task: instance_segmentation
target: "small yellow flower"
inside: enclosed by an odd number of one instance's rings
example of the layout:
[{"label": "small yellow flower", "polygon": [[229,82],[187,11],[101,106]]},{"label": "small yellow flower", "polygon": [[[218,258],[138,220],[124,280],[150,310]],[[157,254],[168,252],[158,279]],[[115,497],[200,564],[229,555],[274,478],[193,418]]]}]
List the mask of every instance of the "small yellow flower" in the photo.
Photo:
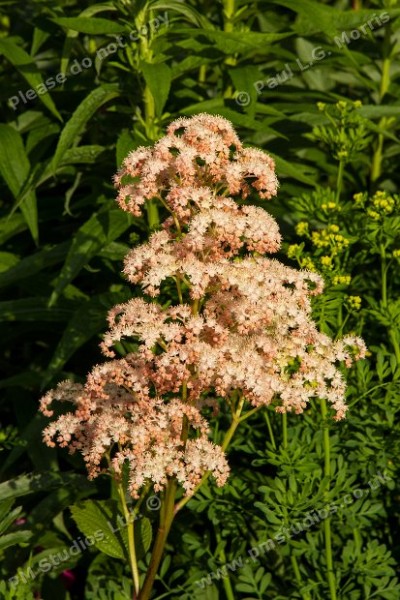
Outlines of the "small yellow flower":
[{"label": "small yellow flower", "polygon": [[361,298],[358,296],[348,296],[347,301],[348,304],[350,309],[355,310],[360,310],[362,302]]},{"label": "small yellow flower", "polygon": [[355,204],[359,205],[362,204],[365,199],[366,195],[365,193],[359,192],[361,193],[354,194],[353,199],[355,203]]},{"label": "small yellow flower", "polygon": [[329,256],[322,256],[320,260],[321,264],[326,267],[328,267],[328,268],[332,266],[332,258]]},{"label": "small yellow flower", "polygon": [[307,222],[300,222],[296,225],[295,230],[297,234],[297,235],[302,236],[307,235],[309,230],[309,226]]},{"label": "small yellow flower", "polygon": [[337,151],[337,156],[339,160],[344,160],[348,158],[348,152],[346,150],[342,150],[338,152]]},{"label": "small yellow flower", "polygon": [[334,276],[332,280],[333,285],[349,285],[351,281],[351,276],[347,275],[337,275],[339,276]]},{"label": "small yellow flower", "polygon": [[307,269],[311,271],[316,271],[315,265],[311,259],[307,257],[306,257],[300,260],[300,266],[305,269]]},{"label": "small yellow flower", "polygon": [[339,205],[334,202],[330,201],[332,202],[324,203],[321,206],[322,210],[327,211],[339,211],[340,209]]},{"label": "small yellow flower", "polygon": [[360,108],[362,106],[362,102],[359,100],[357,100],[353,102],[354,109],[355,108]]},{"label": "small yellow flower", "polygon": [[400,258],[400,249],[397,249],[393,251],[393,258],[397,258],[396,259]]},{"label": "small yellow flower", "polygon": [[373,210],[369,209],[367,210],[367,214],[371,219],[376,221],[380,219],[380,217],[379,213]]},{"label": "small yellow flower", "polygon": [[326,104],[322,102],[318,102],[317,105],[317,107],[319,111],[323,111],[325,109],[326,105]]},{"label": "small yellow flower", "polygon": [[332,224],[328,226],[327,230],[334,233],[338,233],[340,229],[339,229],[338,225],[334,224]]},{"label": "small yellow flower", "polygon": [[288,258],[292,259],[297,257],[297,256],[302,249],[300,245],[296,244],[293,244],[289,246],[287,250],[287,254]]}]

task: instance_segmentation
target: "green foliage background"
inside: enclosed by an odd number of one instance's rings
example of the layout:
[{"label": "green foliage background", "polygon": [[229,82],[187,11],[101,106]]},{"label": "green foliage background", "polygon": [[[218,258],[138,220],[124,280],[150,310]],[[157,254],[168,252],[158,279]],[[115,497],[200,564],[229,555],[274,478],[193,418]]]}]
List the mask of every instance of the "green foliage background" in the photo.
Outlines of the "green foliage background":
[{"label": "green foliage background", "polygon": [[[123,564],[124,541],[110,557],[89,548],[45,572],[38,568],[40,560],[69,548],[80,533],[68,508],[88,498],[108,497],[108,482],[88,483],[81,460],[47,448],[40,442],[44,419],[37,414],[40,393],[62,378],[82,378],[93,363],[100,361],[99,345],[108,308],[136,294],[121,275],[122,258],[130,246],[144,240],[159,223],[158,206],[149,206],[147,219],[130,218],[115,206],[112,176],[128,151],[157,140],[173,117],[208,112],[229,118],[247,144],[262,147],[275,157],[281,185],[278,197],[265,206],[278,219],[285,241],[280,260],[320,270],[326,279],[326,294],[315,303],[315,316],[323,330],[333,336],[352,331],[365,337],[370,355],[349,374],[348,420],[335,424],[315,403],[305,415],[282,417],[269,410],[244,424],[229,453],[234,476],[222,491],[211,486],[191,501],[175,523],[153,598],[215,600],[219,598],[332,600],[399,599],[399,558],[399,383],[400,371],[399,230],[399,73],[400,4],[395,0],[318,2],[311,0],[238,1],[121,0],[101,3],[71,0],[14,2],[1,1],[0,60],[1,100],[5,122],[0,125],[0,320],[1,410],[0,558],[0,598],[131,599],[130,577]],[[283,541],[251,562],[248,551],[329,505],[331,516]],[[72,568],[76,581],[68,589],[60,573]],[[7,582],[20,568],[25,575],[15,587]],[[156,512],[146,510],[146,532],[156,520]],[[223,430],[227,415],[217,417]],[[144,543],[142,566],[148,560]],[[225,577],[215,574],[225,565]]]}]

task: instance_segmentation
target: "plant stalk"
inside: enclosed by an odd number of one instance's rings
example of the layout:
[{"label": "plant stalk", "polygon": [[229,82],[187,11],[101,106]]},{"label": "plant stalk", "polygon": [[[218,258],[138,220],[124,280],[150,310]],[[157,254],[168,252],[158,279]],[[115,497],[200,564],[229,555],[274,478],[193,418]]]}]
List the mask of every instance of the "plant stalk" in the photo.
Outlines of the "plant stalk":
[{"label": "plant stalk", "polygon": [[125,492],[122,483],[118,483],[117,488],[123,511],[125,520],[127,524],[128,547],[129,557],[135,593],[135,597],[139,592],[139,573],[136,554],[134,535],[134,522],[129,511],[126,501],[125,496]]},{"label": "plant stalk", "polygon": [[[327,568],[327,576],[330,594],[330,600],[337,600],[336,589],[336,583],[334,571],[332,548],[331,523],[331,519],[329,516],[324,522],[325,549],[325,553]],[[326,399],[321,399],[321,413],[323,424],[323,435],[324,457],[324,474],[328,481],[328,490],[331,476],[330,436],[327,424],[327,410]]]},{"label": "plant stalk", "polygon": [[175,480],[170,480],[167,485],[164,503],[164,509],[160,518],[160,524],[157,533],[152,553],[148,570],[141,590],[138,596],[138,600],[149,600],[160,563],[168,536],[174,517],[174,506],[177,484]]}]

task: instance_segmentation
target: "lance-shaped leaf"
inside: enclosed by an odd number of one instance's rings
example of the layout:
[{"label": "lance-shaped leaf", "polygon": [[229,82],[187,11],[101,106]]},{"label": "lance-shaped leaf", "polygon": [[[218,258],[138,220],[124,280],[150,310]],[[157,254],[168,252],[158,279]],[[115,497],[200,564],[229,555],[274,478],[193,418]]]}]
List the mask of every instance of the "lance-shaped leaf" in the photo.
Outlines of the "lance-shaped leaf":
[{"label": "lance-shaped leaf", "polygon": [[[14,197],[17,200],[26,180],[28,179],[30,171],[30,164],[26,153],[21,135],[12,127],[4,124],[0,124],[0,172]],[[38,223],[37,202],[34,190],[32,189],[26,191],[25,195],[19,205],[34,240],[38,244]]]},{"label": "lance-shaped leaf", "polygon": [[141,62],[141,67],[145,81],[154,99],[156,116],[160,117],[168,97],[171,85],[171,81],[172,77],[171,70],[165,63],[156,63],[158,64],[144,62]]},{"label": "lance-shaped leaf", "polygon": [[79,229],[74,238],[63,267],[59,276],[56,281],[55,288],[50,300],[50,307],[54,304],[64,289],[76,276],[80,271],[99,251],[121,235],[131,225],[131,218],[128,214],[116,209],[109,210],[108,208],[96,214],[95,214]]},{"label": "lance-shaped leaf", "polygon": [[[35,89],[40,85],[45,86],[41,75],[35,63],[32,59],[30,55],[25,52],[25,50],[16,44],[10,39],[0,38],[0,53],[4,55],[18,70],[32,88]],[[49,93],[47,92],[43,94],[37,94],[37,96],[43,104],[47,107],[49,111],[61,121],[63,121]]]},{"label": "lance-shaped leaf", "polygon": [[66,152],[71,146],[76,145],[80,135],[83,131],[88,121],[98,109],[102,105],[119,95],[117,86],[112,85],[108,85],[94,89],[82,102],[75,111],[70,119],[65,126],[61,133],[52,163],[54,173]]}]

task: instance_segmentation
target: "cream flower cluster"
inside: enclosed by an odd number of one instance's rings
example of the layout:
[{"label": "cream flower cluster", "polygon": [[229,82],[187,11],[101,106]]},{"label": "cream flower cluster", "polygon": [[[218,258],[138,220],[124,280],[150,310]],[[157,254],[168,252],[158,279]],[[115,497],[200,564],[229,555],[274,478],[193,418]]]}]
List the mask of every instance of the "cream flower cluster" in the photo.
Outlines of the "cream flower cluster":
[{"label": "cream flower cluster", "polygon": [[[91,478],[97,476],[104,466],[105,455],[117,476],[125,462],[129,463],[131,494],[136,497],[143,485],[151,483],[156,491],[163,489],[168,479],[174,477],[182,486],[186,495],[191,495],[204,474],[210,470],[219,486],[224,484],[230,471],[222,448],[208,441],[209,427],[201,412],[204,406],[214,405],[216,412],[223,401],[231,405],[238,394],[254,407],[273,405],[278,412],[302,413],[312,397],[328,399],[340,420],[345,414],[345,381],[338,367],[341,361],[349,368],[353,361],[366,356],[363,340],[349,336],[335,342],[318,330],[311,317],[310,297],[323,292],[322,278],[313,272],[295,270],[264,254],[277,252],[281,240],[277,222],[264,209],[243,203],[253,193],[268,200],[278,190],[273,160],[262,151],[244,148],[229,122],[220,117],[201,114],[192,118],[178,119],[169,126],[167,135],[151,148],[139,148],[127,157],[115,180],[119,190],[118,201],[122,208],[138,216],[146,201],[157,199],[168,213],[162,229],[151,236],[148,242],[129,251],[123,269],[129,281],[140,286],[150,298],[162,297],[160,302],[138,298],[114,307],[109,314],[109,328],[101,347],[110,360],[94,368],[83,385],[63,382],[41,400],[41,411],[51,417],[53,400],[71,401],[76,409],[61,416],[44,430],[47,445],[58,444],[83,454]],[[114,344],[125,340],[137,343],[138,351],[116,359]],[[171,304],[171,285],[176,286],[179,303]]]}]

